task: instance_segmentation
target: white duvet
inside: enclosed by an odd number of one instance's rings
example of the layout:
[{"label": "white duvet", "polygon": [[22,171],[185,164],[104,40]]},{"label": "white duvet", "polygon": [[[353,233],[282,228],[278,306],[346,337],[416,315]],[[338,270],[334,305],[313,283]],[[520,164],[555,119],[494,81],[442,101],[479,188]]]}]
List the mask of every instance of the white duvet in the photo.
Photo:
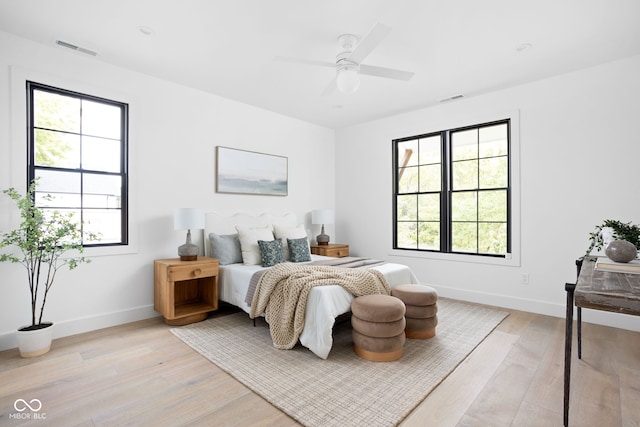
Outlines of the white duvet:
[{"label": "white duvet", "polygon": [[[332,331],[336,317],[349,311],[354,296],[341,287],[337,286],[319,286],[312,289],[309,296],[306,309],[304,328],[299,339],[300,343],[322,359],[327,359],[332,346]],[[220,266],[219,281],[219,298],[223,301],[239,307],[246,312],[250,313],[250,306],[245,302],[245,298],[250,279],[254,272],[265,268],[258,265],[231,264],[231,265]],[[415,275],[407,266],[391,263],[386,263],[370,267],[382,272],[391,287],[401,284],[412,284],[419,283]],[[328,258],[316,255],[311,255],[313,261]]]}]

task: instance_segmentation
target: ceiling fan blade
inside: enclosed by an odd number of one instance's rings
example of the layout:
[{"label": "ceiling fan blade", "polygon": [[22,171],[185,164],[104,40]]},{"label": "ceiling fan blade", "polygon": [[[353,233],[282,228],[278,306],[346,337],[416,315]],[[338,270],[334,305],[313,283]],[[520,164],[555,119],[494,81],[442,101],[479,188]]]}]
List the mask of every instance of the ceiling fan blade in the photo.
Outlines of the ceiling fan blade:
[{"label": "ceiling fan blade", "polygon": [[360,41],[348,59],[358,64],[362,62],[384,38],[388,35],[392,28],[378,22],[368,32]]},{"label": "ceiling fan blade", "polygon": [[337,90],[337,86],[336,79],[335,76],[330,83],[323,91],[321,94],[323,96],[328,96],[332,94],[333,92]]},{"label": "ceiling fan blade", "polygon": [[365,65],[360,65],[360,74],[393,79],[405,81],[409,80],[413,77],[415,73],[407,71],[375,66]]},{"label": "ceiling fan blade", "polygon": [[290,57],[276,56],[275,60],[282,62],[296,63],[300,64],[309,65],[321,66],[335,68],[336,64],[333,62],[314,60],[303,59]]}]

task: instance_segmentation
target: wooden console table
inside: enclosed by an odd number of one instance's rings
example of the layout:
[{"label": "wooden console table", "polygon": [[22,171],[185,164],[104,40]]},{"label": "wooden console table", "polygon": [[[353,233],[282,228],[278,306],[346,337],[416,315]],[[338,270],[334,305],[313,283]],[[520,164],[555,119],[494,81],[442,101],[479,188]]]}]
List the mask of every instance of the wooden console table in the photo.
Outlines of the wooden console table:
[{"label": "wooden console table", "polygon": [[574,302],[577,309],[577,322],[578,356],[580,360],[582,355],[581,328],[581,308],[586,308],[640,316],[640,274],[617,273],[595,270],[595,258],[586,256],[585,260],[577,260],[578,279],[576,284],[566,283],[565,288],[567,293],[566,312],[564,386],[564,426],[568,426],[570,390],[570,380],[573,322],[573,310]]}]

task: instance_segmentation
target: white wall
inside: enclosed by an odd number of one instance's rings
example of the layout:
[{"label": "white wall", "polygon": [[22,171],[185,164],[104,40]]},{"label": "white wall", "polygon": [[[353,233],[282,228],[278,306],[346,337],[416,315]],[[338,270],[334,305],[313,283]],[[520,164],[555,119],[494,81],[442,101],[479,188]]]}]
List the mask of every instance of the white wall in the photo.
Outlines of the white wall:
[{"label": "white wall", "polygon": [[[640,197],[637,190],[640,179],[640,133],[637,126],[640,115],[640,55],[631,58],[509,89],[414,111],[341,130],[336,133],[336,180],[337,232],[342,242],[351,244],[351,253],[369,255],[409,265],[423,283],[433,285],[444,296],[564,317],[565,303],[564,282],[575,282],[575,259],[583,255],[588,245],[588,234],[606,218],[640,223]],[[392,250],[392,173],[391,140],[433,130],[443,124],[457,126],[477,124],[489,117],[500,119],[514,111],[519,114],[520,183],[520,221],[519,252],[520,260],[512,266],[496,265],[406,255]],[[584,321],[640,330],[640,318],[584,309]],[[529,274],[529,285],[520,284],[523,273]]]},{"label": "white wall", "polygon": [[[176,257],[177,246],[184,243],[185,232],[173,230],[172,212],[175,207],[200,207],[221,212],[271,212],[294,211],[314,236],[320,230],[310,224],[310,210],[321,207],[334,208],[334,131],[106,64],[98,58],[38,44],[0,32],[0,190],[12,186],[22,191],[26,188],[25,89],[25,78],[130,103],[130,182],[132,246],[109,256],[94,256],[92,264],[84,264],[72,272],[61,270],[47,305],[46,319],[56,322],[55,337],[86,331],[157,315],[153,310],[153,259]],[[289,195],[284,197],[228,195],[215,193],[215,148],[219,145],[289,157]],[[20,265],[1,263],[0,268],[0,350],[16,346],[13,330],[30,322],[29,296],[24,269]],[[7,197],[0,197],[0,231],[16,226],[18,220]]]}]

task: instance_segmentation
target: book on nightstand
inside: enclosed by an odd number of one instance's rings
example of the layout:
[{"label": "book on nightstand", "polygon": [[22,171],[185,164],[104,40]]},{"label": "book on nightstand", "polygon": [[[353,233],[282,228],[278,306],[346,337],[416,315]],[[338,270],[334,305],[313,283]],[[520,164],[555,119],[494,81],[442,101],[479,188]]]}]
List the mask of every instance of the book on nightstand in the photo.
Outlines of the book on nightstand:
[{"label": "book on nightstand", "polygon": [[631,261],[627,263],[621,263],[613,261],[606,257],[598,257],[596,261],[595,269],[601,271],[616,272],[623,273],[640,274],[640,260],[636,259]]}]

